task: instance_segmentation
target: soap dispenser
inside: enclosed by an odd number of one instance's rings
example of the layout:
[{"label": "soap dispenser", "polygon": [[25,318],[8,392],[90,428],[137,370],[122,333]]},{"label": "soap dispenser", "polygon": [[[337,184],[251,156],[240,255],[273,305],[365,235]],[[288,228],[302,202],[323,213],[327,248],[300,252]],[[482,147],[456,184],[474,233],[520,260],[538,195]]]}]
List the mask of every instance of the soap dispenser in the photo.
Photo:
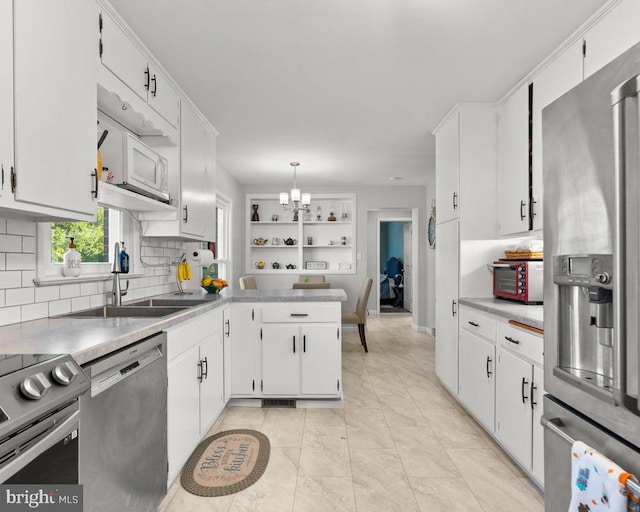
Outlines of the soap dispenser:
[{"label": "soap dispenser", "polygon": [[70,237],[70,243],[67,250],[63,256],[63,275],[66,277],[78,277],[81,272],[81,254],[76,250],[76,246],[74,243],[74,237]]},{"label": "soap dispenser", "polygon": [[119,260],[122,274],[123,273],[128,273],[129,271],[129,256],[126,251],[124,242],[121,242],[121,250],[119,254]]}]

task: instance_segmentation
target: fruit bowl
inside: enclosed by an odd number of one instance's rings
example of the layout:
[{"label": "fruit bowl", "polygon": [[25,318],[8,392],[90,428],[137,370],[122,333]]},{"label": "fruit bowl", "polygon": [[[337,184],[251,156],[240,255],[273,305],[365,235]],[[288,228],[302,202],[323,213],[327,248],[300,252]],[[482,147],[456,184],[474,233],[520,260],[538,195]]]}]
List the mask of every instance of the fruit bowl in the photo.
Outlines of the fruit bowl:
[{"label": "fruit bowl", "polygon": [[219,279],[203,278],[201,282],[201,287],[209,293],[217,294],[224,288],[228,286],[228,284],[224,279]]},{"label": "fruit bowl", "polygon": [[214,285],[205,286],[201,285],[201,287],[207,291],[209,293],[218,294],[221,290],[225,288],[227,286],[212,286]]}]

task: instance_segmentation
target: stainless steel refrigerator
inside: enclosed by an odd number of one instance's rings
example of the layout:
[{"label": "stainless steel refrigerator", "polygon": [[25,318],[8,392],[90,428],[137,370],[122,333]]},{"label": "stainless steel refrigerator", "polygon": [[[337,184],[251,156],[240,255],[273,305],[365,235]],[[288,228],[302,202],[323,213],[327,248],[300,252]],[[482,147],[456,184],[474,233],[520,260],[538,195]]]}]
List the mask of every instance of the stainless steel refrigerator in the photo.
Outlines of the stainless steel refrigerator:
[{"label": "stainless steel refrigerator", "polygon": [[639,103],[640,45],[637,45],[543,110],[544,227],[545,261],[544,321],[545,341],[545,388],[548,393],[544,399],[545,449],[545,511],[567,511],[570,500],[571,441],[581,440],[603,453],[627,470],[640,476],[639,344],[640,230]]}]

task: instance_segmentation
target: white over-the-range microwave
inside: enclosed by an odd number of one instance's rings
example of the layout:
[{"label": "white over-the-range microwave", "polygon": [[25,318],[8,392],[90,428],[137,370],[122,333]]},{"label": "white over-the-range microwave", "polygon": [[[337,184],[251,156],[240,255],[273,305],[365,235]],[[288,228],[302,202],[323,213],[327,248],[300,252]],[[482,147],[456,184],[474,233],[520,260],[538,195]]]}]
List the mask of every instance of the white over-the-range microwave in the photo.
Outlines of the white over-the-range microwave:
[{"label": "white over-the-range microwave", "polygon": [[[118,186],[164,202],[169,203],[170,199],[168,184],[168,164],[167,160],[128,131],[115,129],[109,132],[100,149],[103,159],[103,165],[102,180]],[[109,129],[108,124],[100,123],[104,128]]]}]

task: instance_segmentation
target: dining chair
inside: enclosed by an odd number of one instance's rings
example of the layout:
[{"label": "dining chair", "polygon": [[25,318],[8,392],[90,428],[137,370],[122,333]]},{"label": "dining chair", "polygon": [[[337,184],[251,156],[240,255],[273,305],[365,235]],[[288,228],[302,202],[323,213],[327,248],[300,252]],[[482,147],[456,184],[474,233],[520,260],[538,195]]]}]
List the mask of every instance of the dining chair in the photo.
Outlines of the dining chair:
[{"label": "dining chair", "polygon": [[332,285],[328,282],[295,282],[292,286],[293,289],[330,289]]},{"label": "dining chair", "polygon": [[325,276],[323,275],[299,275],[298,282],[301,283],[321,283],[325,282]]},{"label": "dining chair", "polygon": [[254,290],[258,289],[257,287],[257,283],[255,277],[251,276],[246,276],[239,278],[240,289],[243,290]]},{"label": "dining chair", "polygon": [[360,339],[366,353],[368,353],[368,349],[366,341],[365,330],[365,325],[367,309],[367,305],[373,282],[373,278],[367,278],[356,303],[356,310],[352,312],[342,312],[342,324],[350,325],[357,324],[358,328]]}]

